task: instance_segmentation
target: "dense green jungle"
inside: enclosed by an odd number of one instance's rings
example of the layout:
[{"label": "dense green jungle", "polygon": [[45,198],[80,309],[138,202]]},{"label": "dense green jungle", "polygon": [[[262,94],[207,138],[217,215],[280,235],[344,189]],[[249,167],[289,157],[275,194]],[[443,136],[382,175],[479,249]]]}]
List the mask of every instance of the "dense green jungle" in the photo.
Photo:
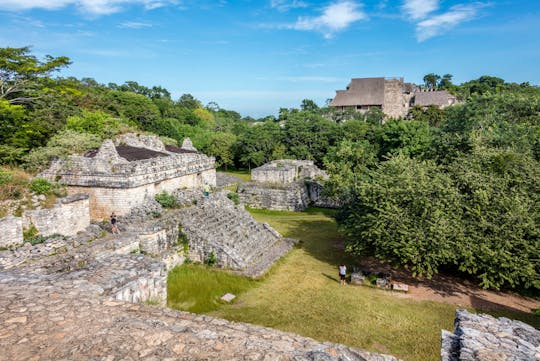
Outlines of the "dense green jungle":
[{"label": "dense green jungle", "polygon": [[169,91],[159,86],[148,87],[134,82],[101,84],[90,78],[57,77],[58,71],[70,65],[70,59],[64,56],[39,58],[25,48],[0,48],[0,200],[20,197],[20,192],[11,186],[21,168],[33,174],[45,168],[52,159],[97,148],[102,140],[129,131],[155,133],[169,144],[179,144],[188,136],[199,150],[215,157],[217,166],[223,169],[250,169],[275,159],[311,159],[331,175],[324,188],[328,196],[339,199],[344,206],[335,215],[341,230],[347,237],[346,250],[355,257],[369,255],[410,270],[414,275],[429,277],[441,271],[475,280],[482,288],[511,289],[538,296],[540,287],[540,87],[524,83],[509,83],[497,77],[485,76],[457,85],[453,84],[451,75],[426,74],[425,87],[448,90],[459,97],[461,104],[442,109],[413,107],[407,119],[386,119],[379,109],[364,113],[336,111],[305,98],[297,109],[280,108],[279,115],[257,119],[242,116],[233,110],[227,110],[212,102],[205,105],[188,93],[174,100]]}]

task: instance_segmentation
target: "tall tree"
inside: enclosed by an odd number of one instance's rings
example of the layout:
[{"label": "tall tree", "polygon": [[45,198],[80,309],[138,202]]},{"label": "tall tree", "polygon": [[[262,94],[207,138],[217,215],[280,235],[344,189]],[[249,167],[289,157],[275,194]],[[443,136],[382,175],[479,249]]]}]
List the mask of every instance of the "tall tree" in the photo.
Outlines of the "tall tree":
[{"label": "tall tree", "polygon": [[8,47],[6,48],[0,48],[0,98],[7,100],[12,104],[28,104],[38,96],[36,92],[40,79],[48,77],[51,73],[69,65],[71,63],[68,57],[62,56],[56,58],[46,54],[44,61],[39,60],[34,56],[29,54],[30,47],[14,48]]},{"label": "tall tree", "polygon": [[431,73],[424,75],[423,79],[425,86],[430,89],[436,89],[438,83],[441,78],[440,75],[432,73]]}]

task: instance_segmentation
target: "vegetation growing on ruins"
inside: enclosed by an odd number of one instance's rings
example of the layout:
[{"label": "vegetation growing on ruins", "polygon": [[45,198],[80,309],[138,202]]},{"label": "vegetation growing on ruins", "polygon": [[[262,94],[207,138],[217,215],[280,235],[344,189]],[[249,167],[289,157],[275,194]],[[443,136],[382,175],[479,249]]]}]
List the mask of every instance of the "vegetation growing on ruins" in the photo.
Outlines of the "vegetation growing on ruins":
[{"label": "vegetation growing on ruins", "polygon": [[215,157],[220,168],[250,169],[271,160],[284,158],[311,159],[328,170],[331,177],[326,187],[330,196],[341,199],[344,205],[338,216],[341,227],[348,236],[347,249],[357,257],[372,255],[428,277],[442,270],[475,278],[483,287],[540,290],[540,89],[527,83],[515,84],[488,75],[459,85],[452,84],[451,75],[428,74],[424,79],[426,87],[450,90],[461,98],[462,104],[446,108],[413,108],[408,119],[383,120],[384,116],[378,109],[363,113],[335,111],[305,99],[298,109],[279,109],[279,115],[255,119],[221,108],[215,103],[205,105],[189,94],[173,99],[168,91],[158,86],[146,87],[130,80],[123,84],[100,84],[93,79],[55,78],[50,75],[71,62],[65,57],[38,59],[26,48],[2,48],[0,52],[0,77],[3,89],[13,89],[0,94],[0,164],[24,167],[33,171],[44,168],[52,158],[97,147],[102,139],[130,130],[155,133],[179,142],[189,136],[197,148]]}]

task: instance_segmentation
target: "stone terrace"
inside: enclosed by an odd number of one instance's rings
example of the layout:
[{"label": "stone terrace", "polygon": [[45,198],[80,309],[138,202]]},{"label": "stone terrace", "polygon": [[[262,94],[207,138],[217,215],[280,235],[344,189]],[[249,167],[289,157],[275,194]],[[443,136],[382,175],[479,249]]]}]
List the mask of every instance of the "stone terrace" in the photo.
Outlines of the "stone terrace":
[{"label": "stone terrace", "polygon": [[212,194],[208,199],[199,199],[197,205],[183,209],[178,212],[178,218],[182,226],[182,230],[189,240],[189,252],[192,259],[204,262],[209,256],[212,251],[217,259],[219,265],[240,271],[244,274],[251,277],[257,277],[261,275],[279,258],[290,250],[295,241],[283,237],[266,223],[258,223],[253,218],[242,206],[237,206],[227,198],[225,191]]},{"label": "stone terrace", "polygon": [[90,282],[61,279],[57,277],[27,274],[9,271],[0,271],[0,346],[0,360],[187,360],[326,360],[330,361],[345,360],[393,361],[394,357],[374,354],[340,345],[318,342],[311,339],[266,328],[171,310],[164,308],[116,301],[96,296],[101,290]]}]

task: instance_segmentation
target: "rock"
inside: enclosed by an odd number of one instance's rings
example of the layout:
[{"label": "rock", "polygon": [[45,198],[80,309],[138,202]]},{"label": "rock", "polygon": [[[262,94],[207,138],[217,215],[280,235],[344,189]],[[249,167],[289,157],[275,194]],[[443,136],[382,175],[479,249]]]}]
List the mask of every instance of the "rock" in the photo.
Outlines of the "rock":
[{"label": "rock", "polygon": [[358,272],[354,272],[352,273],[351,274],[351,284],[360,285],[364,284],[365,280],[365,276],[362,273]]},{"label": "rock", "polygon": [[409,288],[409,286],[403,283],[394,282],[392,283],[391,284],[391,289],[395,291],[397,291],[408,292]]},{"label": "rock", "polygon": [[226,294],[221,297],[221,300],[229,303],[230,302],[236,298],[237,297],[233,294],[229,293]]}]

